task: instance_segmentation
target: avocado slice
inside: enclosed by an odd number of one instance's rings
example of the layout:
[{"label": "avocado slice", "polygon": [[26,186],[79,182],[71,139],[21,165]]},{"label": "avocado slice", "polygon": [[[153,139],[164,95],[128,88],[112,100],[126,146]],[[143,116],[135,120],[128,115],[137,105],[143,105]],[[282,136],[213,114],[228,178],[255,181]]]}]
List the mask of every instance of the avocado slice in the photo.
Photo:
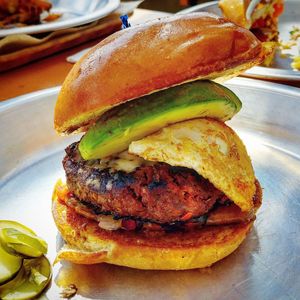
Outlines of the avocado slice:
[{"label": "avocado slice", "polygon": [[100,159],[122,151],[126,150],[132,141],[137,140],[171,124],[190,119],[205,117],[211,117],[225,121],[231,119],[241,108],[242,104],[238,97],[231,91],[222,85],[209,81],[197,80],[199,81],[190,82],[138,98],[133,101],[129,101],[113,108],[102,115],[99,119],[87,132],[80,141],[79,150],[82,156],[85,160],[96,159]]}]

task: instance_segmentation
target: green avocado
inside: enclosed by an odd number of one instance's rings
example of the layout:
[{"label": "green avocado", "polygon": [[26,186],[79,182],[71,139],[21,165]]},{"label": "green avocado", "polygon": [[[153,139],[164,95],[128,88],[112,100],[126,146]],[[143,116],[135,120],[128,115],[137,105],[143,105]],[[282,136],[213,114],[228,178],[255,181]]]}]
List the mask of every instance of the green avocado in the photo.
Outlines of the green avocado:
[{"label": "green avocado", "polygon": [[162,90],[119,105],[104,113],[99,119],[87,132],[80,141],[79,150],[82,156],[85,160],[96,159],[100,159],[128,149],[129,144],[133,141],[140,139],[165,127],[171,124],[190,119],[205,117],[210,117],[225,121],[231,119],[241,108],[242,104],[238,97],[231,91],[222,85],[209,81],[199,80],[172,87],[168,89]]}]

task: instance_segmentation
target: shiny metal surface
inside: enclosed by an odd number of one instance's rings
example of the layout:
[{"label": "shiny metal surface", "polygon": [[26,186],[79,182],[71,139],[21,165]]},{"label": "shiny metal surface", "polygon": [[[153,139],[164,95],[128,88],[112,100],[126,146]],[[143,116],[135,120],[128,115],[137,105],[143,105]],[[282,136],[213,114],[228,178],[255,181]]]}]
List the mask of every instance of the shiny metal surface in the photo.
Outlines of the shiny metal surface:
[{"label": "shiny metal surface", "polygon": [[6,29],[0,29],[0,37],[4,37],[9,35],[18,34],[33,34],[37,33],[53,31],[57,30],[76,26],[84,24],[89,23],[102,18],[106,16],[116,9],[117,9],[120,4],[120,0],[84,0],[86,1],[78,0],[51,0],[52,6],[50,12],[62,14],[61,17],[54,21],[46,23],[21,27],[17,27]]},{"label": "shiny metal surface", "polygon": [[[300,81],[300,71],[293,71],[290,65],[292,61],[291,58],[284,58],[280,55],[280,51],[278,51],[275,56],[275,58],[271,66],[269,67],[256,66],[246,71],[243,75],[244,76],[263,79],[278,80]],[[289,41],[289,31],[291,31],[293,26],[300,26],[300,0],[285,0],[285,8],[284,13],[280,16],[279,23],[279,27],[280,39],[284,41]],[[206,3],[197,5],[183,10],[179,12],[181,14],[205,11],[213,13],[218,15],[222,15],[221,11],[218,6],[218,1],[214,1]],[[300,50],[295,47],[292,49],[284,52],[295,56],[300,54],[299,52]]]},{"label": "shiny metal surface", "polygon": [[[91,266],[75,265],[64,263],[55,266],[52,285],[47,293],[48,299],[59,299],[60,286],[65,286],[72,283],[78,287],[78,293],[75,299],[266,299],[299,299],[300,291],[300,157],[300,89],[239,78],[227,82],[228,86],[239,95],[243,102],[243,109],[230,123],[243,139],[252,158],[256,174],[264,189],[263,205],[258,213],[254,228],[239,249],[231,255],[210,268],[188,271],[143,271],[103,264]],[[31,227],[49,243],[49,258],[53,262],[59,237],[50,212],[52,188],[57,178],[64,176],[61,162],[65,146],[80,137],[58,137],[52,128],[54,104],[57,96],[58,87],[25,96],[0,104],[1,145],[0,150],[0,219],[11,219],[19,221]]]}]

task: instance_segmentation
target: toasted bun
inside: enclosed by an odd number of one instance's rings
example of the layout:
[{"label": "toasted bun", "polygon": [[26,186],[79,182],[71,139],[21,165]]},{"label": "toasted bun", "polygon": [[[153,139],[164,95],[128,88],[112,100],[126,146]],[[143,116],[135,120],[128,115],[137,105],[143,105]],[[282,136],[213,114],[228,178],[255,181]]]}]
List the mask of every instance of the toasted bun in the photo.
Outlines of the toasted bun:
[{"label": "toasted bun", "polygon": [[236,75],[248,68],[261,62],[262,58],[262,48],[261,44],[252,33],[218,16],[207,13],[196,13],[187,15],[178,15],[154,21],[120,31],[108,37],[92,49],[74,66],[64,82],[55,107],[55,129],[61,133],[69,133],[73,131],[85,130],[92,123],[105,111],[118,104],[171,86],[198,79],[213,79],[224,76]]},{"label": "toasted bun", "polygon": [[[196,229],[186,232],[175,232],[171,233],[159,232],[151,232],[109,231],[101,229],[95,221],[86,218],[76,213],[75,210],[65,205],[63,201],[59,200],[54,190],[52,207],[52,211],[55,222],[62,236],[67,243],[59,252],[55,261],[58,261],[62,259],[81,264],[92,264],[104,262],[124,266],[141,269],[164,270],[180,270],[207,267],[229,255],[242,243],[253,224],[253,220],[248,222],[228,225],[210,226],[206,226],[200,229]],[[261,189],[257,181],[257,208],[261,202]]]}]

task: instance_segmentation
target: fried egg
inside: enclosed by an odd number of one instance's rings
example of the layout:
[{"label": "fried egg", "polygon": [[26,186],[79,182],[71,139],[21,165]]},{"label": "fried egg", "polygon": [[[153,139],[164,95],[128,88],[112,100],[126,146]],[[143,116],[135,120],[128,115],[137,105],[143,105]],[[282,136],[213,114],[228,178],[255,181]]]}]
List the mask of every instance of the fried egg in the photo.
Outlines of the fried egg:
[{"label": "fried egg", "polygon": [[199,174],[210,181],[215,187],[224,192],[226,196],[230,199],[244,211],[250,211],[253,207],[253,198],[255,194],[255,177],[251,161],[248,155],[244,144],[235,132],[223,122],[214,119],[206,118],[201,118],[177,123],[164,128],[158,132],[148,136],[140,140],[132,142],[129,147],[129,153],[135,154],[149,161],[154,161],[163,162],[173,166],[181,166],[193,169]]}]

